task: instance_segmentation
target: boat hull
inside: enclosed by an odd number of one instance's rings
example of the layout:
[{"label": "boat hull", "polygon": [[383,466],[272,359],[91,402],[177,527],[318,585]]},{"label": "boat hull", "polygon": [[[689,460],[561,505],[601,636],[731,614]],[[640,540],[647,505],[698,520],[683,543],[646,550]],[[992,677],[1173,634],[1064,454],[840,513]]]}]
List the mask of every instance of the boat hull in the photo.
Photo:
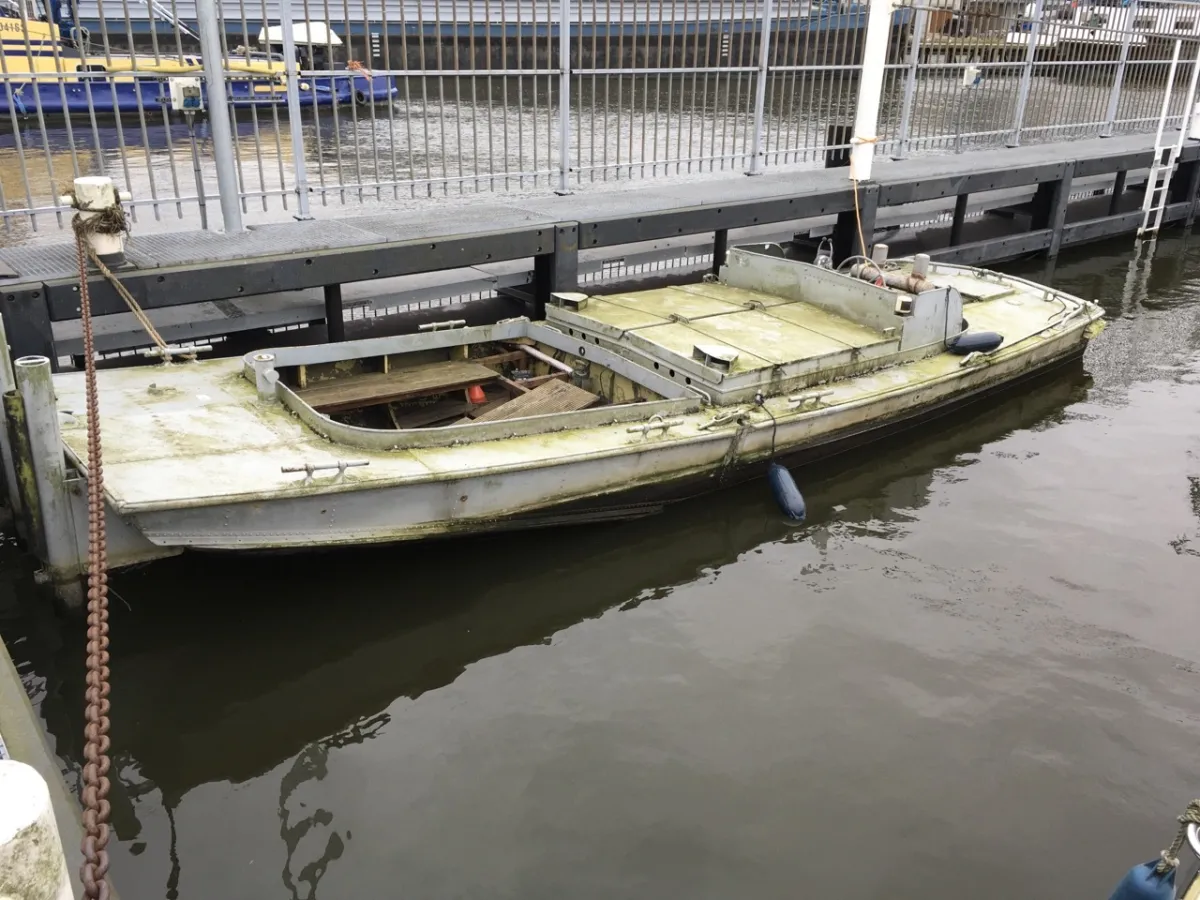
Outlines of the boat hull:
[{"label": "boat hull", "polygon": [[[0,114],[21,116],[48,115],[108,115],[158,111],[165,108],[169,101],[168,78],[137,78],[115,75],[110,79],[8,81],[0,93]],[[389,104],[397,91],[390,77],[346,74],[306,80],[300,94],[300,106],[305,107],[355,103],[360,105]],[[230,102],[234,108],[286,107],[287,97],[283,84],[261,79],[233,79],[229,80]]]},{"label": "boat hull", "polygon": [[[651,437],[636,451],[569,461],[554,466],[518,467],[443,480],[425,480],[391,487],[125,514],[125,521],[164,555],[191,549],[231,551],[292,550],[394,542],[640,517],[658,512],[664,505],[762,475],[770,458],[771,428],[731,428],[684,440]],[[832,408],[819,417],[798,415],[780,420],[777,434],[778,458],[793,465],[811,462],[923,424],[1080,358],[1086,343],[1086,326],[1079,325],[1006,359],[967,369],[949,382],[920,384],[847,409]]]}]

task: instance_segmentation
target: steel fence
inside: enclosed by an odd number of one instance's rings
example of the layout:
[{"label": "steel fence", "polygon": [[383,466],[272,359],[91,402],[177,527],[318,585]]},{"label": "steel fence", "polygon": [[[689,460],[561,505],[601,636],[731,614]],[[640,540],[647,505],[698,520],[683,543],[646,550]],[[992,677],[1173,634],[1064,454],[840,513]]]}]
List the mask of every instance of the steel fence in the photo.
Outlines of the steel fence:
[{"label": "steel fence", "polygon": [[[856,0],[226,0],[215,11],[217,46],[201,53],[201,21],[214,0],[0,0],[0,214],[9,244],[68,222],[59,194],[80,174],[106,174],[131,193],[134,228],[218,227],[218,156],[228,151],[239,212],[249,224],[361,203],[404,204],[451,194],[498,191],[603,189],[606,183],[663,176],[694,177],[822,164],[829,151],[849,148],[868,9]],[[1147,0],[913,0],[892,10],[876,152],[896,156],[1155,130],[1177,41],[1183,49],[1168,106],[1168,126],[1179,126],[1200,35],[1200,3]],[[232,134],[214,128],[212,93],[202,113],[187,114],[170,103],[172,79],[200,76],[206,58],[218,76]]]}]

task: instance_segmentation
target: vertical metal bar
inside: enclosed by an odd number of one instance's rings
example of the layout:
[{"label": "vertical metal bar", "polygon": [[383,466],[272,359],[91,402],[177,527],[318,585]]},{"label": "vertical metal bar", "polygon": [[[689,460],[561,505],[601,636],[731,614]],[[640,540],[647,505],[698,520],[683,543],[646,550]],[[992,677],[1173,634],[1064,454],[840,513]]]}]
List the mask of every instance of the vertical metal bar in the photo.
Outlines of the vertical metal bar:
[{"label": "vertical metal bar", "polygon": [[570,99],[571,93],[570,78],[571,74],[570,61],[570,0],[559,0],[558,9],[559,97],[559,156],[557,194],[563,195],[570,193],[569,184],[570,162]]},{"label": "vertical metal bar", "polygon": [[[349,0],[343,0],[342,5],[344,31],[346,35],[345,43],[347,56],[346,82],[350,112],[350,134],[354,155],[354,183],[358,185],[357,194],[360,205],[364,199],[360,130],[356,94],[356,71],[348,66],[353,57],[353,44],[349,14]],[[367,58],[369,69],[369,52]]]},{"label": "vertical metal bar", "polygon": [[726,260],[728,248],[728,229],[720,229],[714,232],[713,253],[711,271],[714,276],[719,276],[721,268],[724,266]]},{"label": "vertical metal bar", "polygon": [[[317,73],[315,67],[313,35],[308,32],[305,46],[306,52],[306,59],[312,67],[308,75],[312,97],[311,105],[315,156],[318,162],[316,173],[319,186],[318,190],[322,206],[328,206],[328,193],[326,189],[325,166],[319,163],[325,158],[321,131],[319,95],[317,89]],[[302,0],[304,22],[313,22],[308,0]]]},{"label": "vertical metal bar", "polygon": [[279,0],[282,40],[284,55],[290,140],[292,149],[295,190],[297,195],[297,210],[295,218],[299,220],[312,219],[309,203],[309,192],[302,124],[299,90],[299,79],[292,10],[292,0]]},{"label": "vertical metal bar", "polygon": [[1122,198],[1124,193],[1127,175],[1127,170],[1121,170],[1116,173],[1111,193],[1108,211],[1108,217],[1116,216],[1119,212]]},{"label": "vertical metal bar", "polygon": [[234,159],[233,144],[217,14],[216,0],[196,0],[196,5],[209,107],[214,156],[224,227],[226,233],[239,233],[244,230],[239,200],[239,188]]},{"label": "vertical metal bar", "polygon": [[1105,120],[1101,136],[1107,137],[1112,136],[1118,109],[1121,93],[1123,87],[1133,34],[1133,25],[1137,16],[1139,0],[1131,0],[1127,10],[1123,40],[1113,85],[1108,100],[1105,116]]},{"label": "vertical metal bar", "polygon": [[1024,119],[1032,77],[1032,72],[1037,51],[1044,10],[1044,0],[1035,0],[1024,69],[1021,76],[1011,132],[1006,146],[1017,147],[1020,143],[1020,134]]},{"label": "vertical metal bar", "polygon": [[324,285],[324,295],[327,342],[341,342],[345,340],[345,330],[341,284]]},{"label": "vertical metal bar", "polygon": [[969,196],[968,194],[961,194],[957,196],[953,215],[949,241],[950,246],[956,246],[961,243],[962,235]]},{"label": "vertical metal bar", "polygon": [[913,107],[915,98],[922,39],[926,28],[927,9],[923,6],[916,10],[913,19],[909,50],[909,57],[895,148],[893,152],[893,159],[903,159],[910,152],[909,139]]},{"label": "vertical metal bar", "polygon": [[[383,68],[387,73],[386,77],[389,90],[388,98],[385,102],[388,115],[388,145],[390,156],[390,178],[393,182],[393,199],[399,199],[399,185],[400,177],[397,171],[396,144],[396,128],[395,111],[396,103],[393,96],[396,86],[396,80],[392,73],[390,54],[390,37],[391,31],[387,11],[387,0],[381,4],[381,18],[380,27]],[[402,29],[402,41],[406,39]]]},{"label": "vertical metal bar", "polygon": [[[243,149],[241,143],[235,139],[232,144],[238,183],[240,187],[240,200],[243,213],[248,211],[247,181],[243,161]],[[239,82],[249,97],[254,88],[244,74],[230,70],[227,74],[230,99],[236,98]],[[225,11],[219,4],[217,8],[218,31],[221,42],[221,58],[224,64],[231,56],[227,43]],[[230,117],[232,133],[236,138],[238,118],[236,106],[230,105]]]},{"label": "vertical metal bar", "polygon": [[765,163],[763,145],[763,128],[770,56],[771,30],[773,15],[772,0],[763,0],[760,23],[758,71],[754,102],[753,131],[751,142],[751,154],[748,175],[757,175],[762,174]]}]

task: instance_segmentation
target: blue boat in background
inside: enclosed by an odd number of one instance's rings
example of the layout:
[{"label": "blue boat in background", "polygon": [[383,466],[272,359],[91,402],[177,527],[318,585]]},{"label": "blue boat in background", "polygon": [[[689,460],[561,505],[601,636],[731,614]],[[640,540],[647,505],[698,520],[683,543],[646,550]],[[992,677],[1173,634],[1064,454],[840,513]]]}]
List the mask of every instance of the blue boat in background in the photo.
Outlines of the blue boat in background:
[{"label": "blue boat in background", "polygon": [[[199,53],[165,54],[112,51],[109,46],[95,47],[88,31],[62,16],[62,4],[39,18],[30,18],[10,0],[0,3],[0,34],[5,65],[0,80],[0,113],[10,116],[98,114],[107,115],[157,110],[169,103],[169,79],[174,76],[201,75],[204,65]],[[354,64],[338,72],[332,56],[343,41],[326,25],[322,23],[298,23],[294,26],[300,70],[330,73],[299,77],[300,106],[347,104],[389,104],[397,90],[391,78]],[[287,102],[287,78],[280,36],[278,45],[272,41],[278,26],[260,33],[265,50],[240,48],[223,59],[230,102],[236,108],[284,106]],[[174,23],[181,33],[198,42],[198,36],[181,22]]]}]

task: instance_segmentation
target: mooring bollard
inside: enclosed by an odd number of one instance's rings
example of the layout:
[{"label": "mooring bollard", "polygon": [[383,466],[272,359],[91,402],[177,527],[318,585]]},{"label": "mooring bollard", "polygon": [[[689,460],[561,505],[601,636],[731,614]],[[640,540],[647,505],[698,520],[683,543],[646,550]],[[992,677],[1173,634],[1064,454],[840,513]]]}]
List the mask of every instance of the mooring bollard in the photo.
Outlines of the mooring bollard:
[{"label": "mooring bollard", "polygon": [[29,900],[73,900],[70,877],[52,808],[48,786],[38,772],[28,764],[8,759],[0,759],[0,891],[4,895]]},{"label": "mooring bollard", "polygon": [[128,191],[118,191],[110,178],[103,176],[86,176],[74,179],[73,194],[59,197],[59,204],[77,209],[85,223],[100,216],[108,217],[113,224],[87,230],[86,235],[91,248],[106,266],[119,266],[125,263],[124,246],[125,229],[123,213],[119,202],[132,200]]},{"label": "mooring bollard", "polygon": [[255,377],[257,393],[260,400],[269,402],[276,400],[276,391],[275,387],[278,380],[278,374],[274,367],[276,356],[270,353],[260,353],[253,356],[252,360]]}]

